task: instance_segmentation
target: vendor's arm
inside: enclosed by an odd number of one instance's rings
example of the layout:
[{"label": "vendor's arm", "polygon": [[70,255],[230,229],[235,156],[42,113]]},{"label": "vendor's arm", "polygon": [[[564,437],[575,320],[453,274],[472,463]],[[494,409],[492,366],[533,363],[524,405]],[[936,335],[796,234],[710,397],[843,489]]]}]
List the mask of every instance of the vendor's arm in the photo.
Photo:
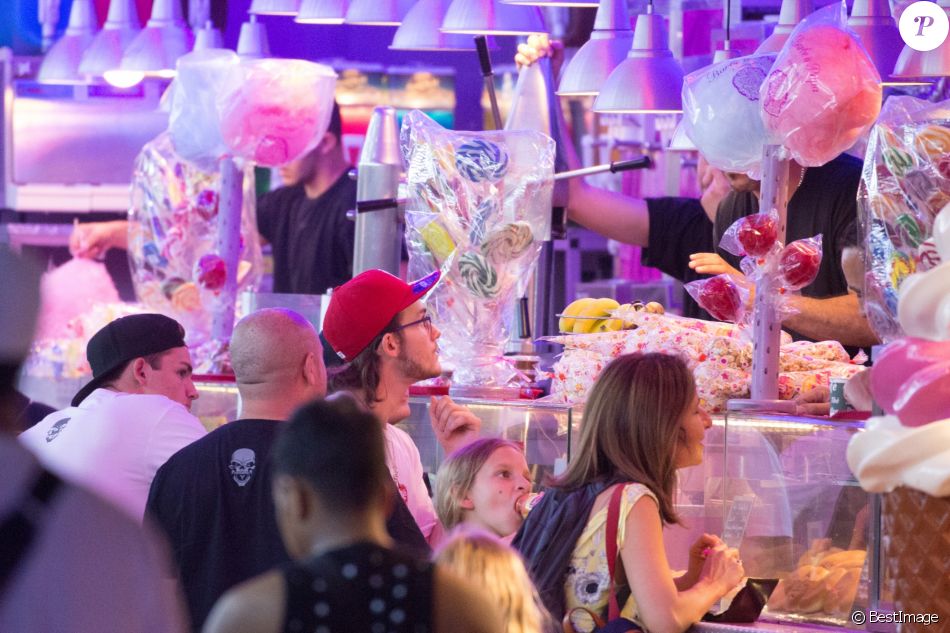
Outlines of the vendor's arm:
[{"label": "vendor's arm", "polygon": [[859,298],[853,293],[822,299],[800,296],[792,298],[791,305],[801,312],[784,320],[783,326],[814,340],[836,340],[846,346],[867,347],[879,343],[877,335],[873,332],[867,319],[861,312]]},{"label": "vendor's arm", "polygon": [[117,220],[116,221],[84,223],[75,225],[69,241],[69,250],[74,257],[94,259],[102,257],[110,248],[128,249],[128,220]]},{"label": "vendor's arm", "polygon": [[627,580],[636,603],[641,623],[652,633],[681,633],[700,620],[713,604],[740,582],[744,573],[737,551],[720,545],[706,555],[698,580],[688,589],[679,592],[675,583],[666,557],[658,506],[652,498],[645,495],[636,502],[626,519],[624,540],[621,550],[621,556]]},{"label": "vendor's arm", "polygon": [[719,255],[716,253],[694,253],[689,255],[689,268],[701,274],[710,275],[728,274],[738,279],[744,279],[743,273],[732,266]]}]

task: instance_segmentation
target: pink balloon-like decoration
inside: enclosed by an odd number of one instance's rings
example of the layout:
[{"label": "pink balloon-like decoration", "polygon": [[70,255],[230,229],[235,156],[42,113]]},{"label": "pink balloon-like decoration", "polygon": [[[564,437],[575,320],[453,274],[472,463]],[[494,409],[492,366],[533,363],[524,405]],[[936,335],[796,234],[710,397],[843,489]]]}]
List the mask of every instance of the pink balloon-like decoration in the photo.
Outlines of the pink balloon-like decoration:
[{"label": "pink balloon-like decoration", "polygon": [[919,426],[935,421],[950,418],[950,341],[938,342],[908,337],[889,344],[871,369],[871,385],[875,400],[886,413],[894,415],[906,426]]}]

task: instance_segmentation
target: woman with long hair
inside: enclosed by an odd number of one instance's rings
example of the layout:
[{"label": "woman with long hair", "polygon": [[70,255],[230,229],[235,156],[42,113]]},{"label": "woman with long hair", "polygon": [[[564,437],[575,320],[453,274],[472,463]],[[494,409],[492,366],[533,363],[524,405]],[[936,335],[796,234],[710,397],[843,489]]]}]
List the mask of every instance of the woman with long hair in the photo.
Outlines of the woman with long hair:
[{"label": "woman with long hair", "polygon": [[591,390],[584,413],[578,445],[567,469],[531,513],[515,540],[515,546],[521,550],[551,614],[558,617],[580,606],[606,619],[610,589],[606,543],[608,506],[616,486],[623,486],[620,498],[614,585],[622,608],[621,613],[652,633],[681,633],[703,616],[722,597],[740,582],[744,574],[737,550],[726,547],[717,537],[705,534],[691,547],[688,571],[675,580],[665,554],[662,526],[679,522],[673,503],[677,469],[701,464],[703,453],[703,436],[712,421],[700,406],[692,374],[681,358],[663,354],[631,354],[616,359],[607,366]]}]

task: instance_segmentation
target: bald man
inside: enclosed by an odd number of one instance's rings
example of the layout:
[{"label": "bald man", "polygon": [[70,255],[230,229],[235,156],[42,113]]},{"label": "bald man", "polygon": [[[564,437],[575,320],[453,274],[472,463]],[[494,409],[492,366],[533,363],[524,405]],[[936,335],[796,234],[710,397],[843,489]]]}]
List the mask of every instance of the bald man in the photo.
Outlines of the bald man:
[{"label": "bald man", "polygon": [[[326,373],[319,336],[307,320],[292,310],[278,308],[255,311],[236,324],[229,351],[241,400],[240,418],[219,428],[173,455],[159,470],[152,484],[146,509],[168,535],[195,631],[200,629],[217,598],[233,586],[290,560],[278,533],[270,484],[271,470],[270,452],[281,425],[297,408],[326,394]],[[396,498],[386,525],[393,540],[411,554],[428,555],[427,543],[402,500]]]},{"label": "bald man", "polygon": [[151,486],[146,510],[161,526],[169,538],[195,630],[199,630],[216,599],[230,587],[289,559],[278,534],[270,488],[270,450],[281,424],[297,407],[326,394],[326,373],[319,336],[309,322],[294,311],[276,308],[257,311],[242,319],[234,328],[230,351],[237,387],[241,397],[240,419],[224,425],[173,455],[158,471]]}]

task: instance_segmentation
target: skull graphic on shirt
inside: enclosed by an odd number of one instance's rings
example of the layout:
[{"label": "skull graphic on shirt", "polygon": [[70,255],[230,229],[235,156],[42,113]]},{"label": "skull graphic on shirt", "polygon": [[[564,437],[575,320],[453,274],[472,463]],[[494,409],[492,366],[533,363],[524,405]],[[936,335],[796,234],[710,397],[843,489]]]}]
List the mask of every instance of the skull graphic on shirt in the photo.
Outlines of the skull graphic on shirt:
[{"label": "skull graphic on shirt", "polygon": [[242,448],[235,451],[232,455],[229,465],[229,469],[233,479],[240,487],[244,487],[252,478],[256,465],[256,456],[253,450],[246,448]]},{"label": "skull graphic on shirt", "polygon": [[65,418],[58,421],[48,430],[45,440],[46,439],[47,444],[51,442],[58,437],[58,436],[63,430],[71,418]]}]

